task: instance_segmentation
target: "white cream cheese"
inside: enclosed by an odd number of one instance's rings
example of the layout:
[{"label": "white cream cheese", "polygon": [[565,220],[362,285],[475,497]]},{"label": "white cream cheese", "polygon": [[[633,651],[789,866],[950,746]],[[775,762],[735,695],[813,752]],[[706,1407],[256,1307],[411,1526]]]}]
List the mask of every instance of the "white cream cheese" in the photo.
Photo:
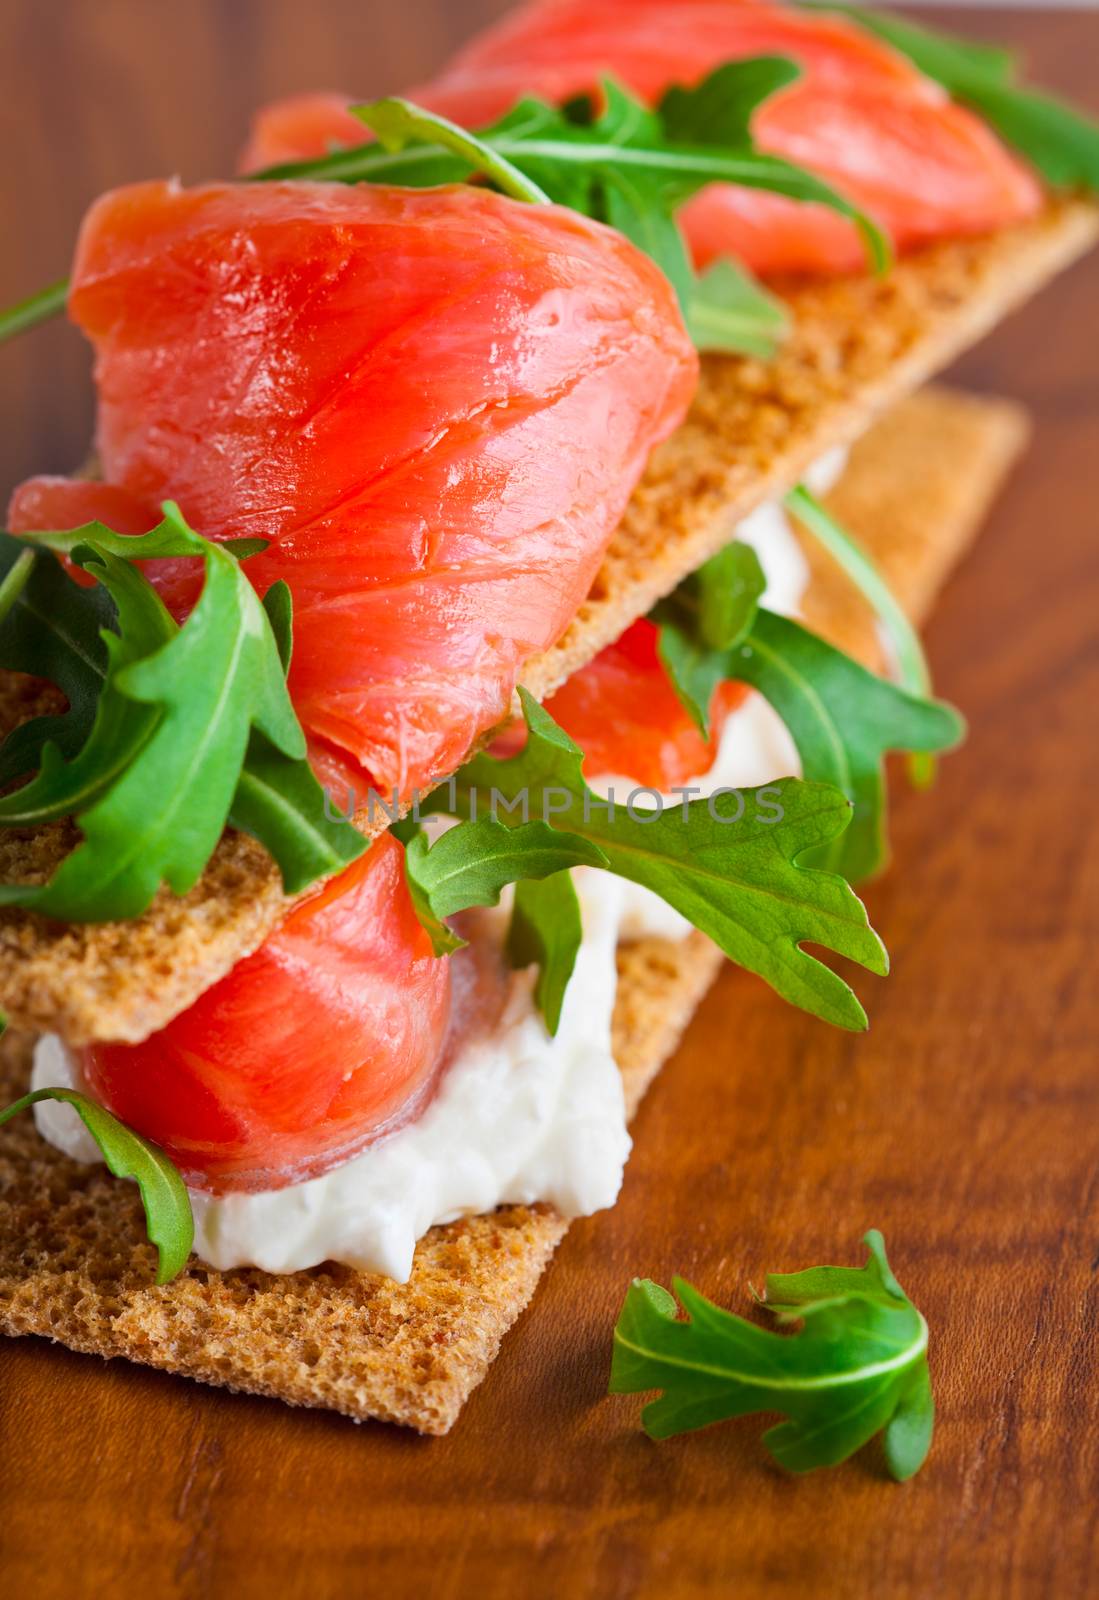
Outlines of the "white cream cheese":
[{"label": "white cream cheese", "polygon": [[[555,1038],[550,1039],[532,1000],[533,972],[512,974],[504,1011],[491,1036],[467,1039],[449,1065],[435,1097],[419,1118],[345,1164],[314,1180],[268,1192],[214,1197],[193,1191],[196,1254],[218,1269],[252,1264],[277,1274],[334,1260],[407,1282],[416,1242],[433,1225],[512,1203],[548,1202],[569,1219],[604,1209],[616,1200],[630,1143],[626,1127],[621,1078],[610,1050],[618,942],[646,936],[680,939],[691,931],[688,921],[650,891],[602,872],[582,868],[574,874],[585,932]],[[756,787],[801,769],[785,726],[765,701],[756,694],[725,723],[714,765],[692,785],[706,796],[721,788]],[[768,581],[764,602],[777,612],[796,613],[809,575],[804,558],[782,507],[767,504],[743,523],[737,532],[757,549]],[[100,1153],[72,1106],[46,1101],[34,1107],[40,1134],[77,1161],[98,1162]],[[83,1087],[79,1067],[57,1038],[46,1036],[36,1048],[32,1087]],[[822,493],[843,470],[844,454],[836,451],[806,477]],[[484,937],[502,942],[509,912],[505,901],[480,919]],[[600,779],[600,791],[613,787],[623,803],[636,786],[630,779]]]}]

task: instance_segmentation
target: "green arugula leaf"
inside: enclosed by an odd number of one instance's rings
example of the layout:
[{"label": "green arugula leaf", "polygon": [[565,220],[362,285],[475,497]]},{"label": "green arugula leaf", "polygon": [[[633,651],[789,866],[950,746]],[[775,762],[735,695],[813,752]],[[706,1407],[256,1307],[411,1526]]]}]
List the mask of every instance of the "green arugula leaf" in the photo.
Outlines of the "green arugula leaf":
[{"label": "green arugula leaf", "polygon": [[[295,892],[361,855],[368,843],[348,823],[326,819],[322,790],[306,764],[304,738],[284,687],[291,623],[288,591],[278,586],[262,605],[231,551],[194,535],[169,503],[163,523],[142,537],[120,536],[100,524],[31,537],[46,550],[70,551],[113,598],[116,632],[104,628],[99,642],[108,661],[101,679],[81,660],[82,672],[71,674],[88,701],[99,690],[87,739],[72,762],[64,762],[59,744],[42,746],[39,776],[0,804],[0,824],[21,824],[63,814],[77,815],[84,838],[46,885],[1,885],[0,903],[21,905],[67,921],[105,921],[140,915],[163,881],[182,894],[198,880],[229,818],[261,840],[279,862],[287,892]],[[169,617],[152,587],[130,562],[169,556],[201,556],[207,577],[198,603],[182,629]],[[101,603],[66,579],[70,609],[83,626]],[[33,660],[43,623],[37,616],[38,630],[23,642],[23,659]],[[7,645],[7,623],[0,632],[0,651]]]},{"label": "green arugula leaf", "polygon": [[860,1030],[866,1026],[866,1014],[846,982],[800,947],[811,942],[858,962],[872,972],[884,974],[889,966],[883,946],[868,924],[865,909],[843,879],[798,865],[804,853],[830,842],[850,822],[850,802],[834,788],[789,779],[757,791],[732,791],[654,811],[633,803],[614,807],[587,787],[580,772],[584,754],[523,688],[519,690],[529,736],[523,752],[507,760],[480,754],[424,802],[426,809],[471,817],[501,806],[509,817],[522,803],[548,823],[599,847],[611,872],[653,890],[717,943],[734,961],[761,976],[787,1000],[839,1026]]},{"label": "green arugula leaf", "polygon": [[693,341],[700,350],[721,353],[741,353],[766,360],[775,354],[789,331],[789,314],[784,304],[764,289],[742,268],[730,260],[719,260],[693,281],[688,294],[686,319]]},{"label": "green arugula leaf", "polygon": [[784,721],[797,747],[804,778],[835,785],[853,802],[852,826],[801,864],[838,872],[854,883],[876,871],[887,861],[885,757],[889,751],[924,752],[948,750],[964,737],[964,722],[952,707],[906,691],[879,678],[799,624],[757,607],[766,582],[753,549],[735,541],[654,609],[652,616],[659,626],[658,652],[675,690],[704,735],[708,736],[707,712],[716,686],[723,681],[744,681],[762,693]]},{"label": "green arugula leaf", "polygon": [[120,632],[104,631],[102,640],[107,652],[107,669],[88,739],[74,759],[67,762],[57,744],[49,742],[42,747],[38,774],[29,784],[0,799],[0,825],[31,826],[87,811],[126,769],[150,736],[159,718],[155,708],[130,699],[118,689],[118,677],[130,666],[170,642],[179,630],[146,579],[129,563],[105,551],[96,551],[90,546],[76,546],[73,559],[96,577],[115,601]]},{"label": "green arugula leaf", "polygon": [[961,41],[894,16],[829,0],[801,0],[811,8],[839,12],[886,41],[947,90],[952,97],[977,112],[1055,187],[1099,190],[1099,126],[1055,97],[1026,89],[1015,83],[1016,59],[1011,53],[994,47]]},{"label": "green arugula leaf", "polygon": [[256,838],[279,865],[284,893],[296,895],[318,880],[337,873],[368,850],[370,844],[344,816],[330,816],[325,803],[325,793],[306,759],[288,756],[256,728],[251,735],[227,819],[230,825]]},{"label": "green arugula leaf", "polygon": [[766,1305],[782,1323],[801,1322],[802,1331],[790,1336],[767,1331],[715,1305],[678,1277],[673,1286],[690,1320],[680,1320],[673,1295],[649,1280],[633,1280],[615,1328],[610,1393],[636,1393],[660,1389],[662,1397],[643,1408],[642,1423],[649,1436],[658,1440],[734,1417],[775,1411],[788,1419],[764,1434],[763,1443],[779,1465],[798,1473],[840,1464],[882,1430],[887,1466],[897,1480],[908,1478],[924,1463],[932,1439],[933,1407],[927,1358],[928,1331],[925,1320],[906,1297],[889,1269],[881,1234],[874,1229],[865,1236],[871,1259],[863,1269],[822,1267],[798,1274],[768,1276]]},{"label": "green arugula leaf", "polygon": [[[340,870],[370,847],[343,815],[331,817],[324,792],[307,760],[286,755],[258,730],[253,730],[228,819],[230,825],[255,837],[280,865],[285,893],[296,894],[321,878]],[[293,643],[292,594],[287,584],[279,579],[265,594],[262,604],[269,621],[284,674],[289,673]]]},{"label": "green arugula leaf", "polygon": [[763,56],[725,63],[693,87],[677,85],[667,90],[659,105],[659,114],[669,139],[686,144],[737,146],[751,144],[751,121],[759,106],[802,76],[801,68],[791,59],[778,56]]},{"label": "green arugula leaf", "polygon": [[284,674],[288,675],[291,664],[293,643],[293,609],[292,592],[284,580],[277,580],[264,596],[262,603],[272,630]]},{"label": "green arugula leaf", "polygon": [[32,547],[26,547],[16,558],[0,581],[0,624],[4,620],[18,600],[29,580],[35,561],[35,553]]},{"label": "green arugula leaf", "polygon": [[160,1148],[136,1134],[95,1101],[75,1091],[59,1088],[46,1088],[29,1093],[0,1112],[0,1126],[37,1103],[50,1100],[72,1104],[99,1147],[109,1170],[117,1177],[137,1180],[146,1218],[148,1238],[157,1248],[159,1266],[155,1282],[165,1285],[185,1268],[193,1242],[193,1219],[188,1192],[177,1169]]},{"label": "green arugula leaf", "polygon": [[446,955],[466,944],[446,924],[444,919],[470,907],[497,905],[504,886],[525,879],[541,879],[576,865],[606,866],[608,860],[601,849],[591,841],[559,831],[541,821],[531,821],[512,827],[490,815],[472,818],[447,831],[430,846],[426,833],[418,833],[407,842],[405,856],[406,877],[417,913],[431,937],[436,955]]},{"label": "green arugula leaf", "polygon": [[506,947],[509,964],[517,970],[535,964],[539,969],[535,990],[535,999],[551,1037],[557,1034],[565,994],[574,969],[583,935],[581,909],[570,872],[563,871],[539,881],[521,880],[516,885]]},{"label": "green arugula leaf", "polygon": [[657,604],[650,616],[659,625],[658,653],[679,698],[705,738],[709,736],[709,712],[715,688],[731,676],[728,656],[752,625],[766,582],[757,554],[749,544],[734,540],[680,584],[673,594]]},{"label": "green arugula leaf", "polygon": [[835,784],[854,804],[852,827],[809,859],[812,865],[838,872],[854,883],[863,880],[887,862],[885,756],[889,751],[938,752],[955,747],[965,735],[964,719],[948,704],[918,697],[870,673],[853,659],[791,620],[760,609],[741,646],[728,654],[726,676],[755,686],[778,712],[793,738],[806,777]]},{"label": "green arugula leaf", "polygon": [[[786,507],[833,557],[873,608],[890,641],[903,686],[914,696],[928,698],[932,693],[931,673],[918,633],[885,579],[868,554],[840,525],[810,491],[802,484],[786,496]],[[934,779],[935,765],[931,757],[914,755],[909,760],[909,773],[917,787],[928,787]]]},{"label": "green arugula leaf", "polygon": [[376,135],[383,148],[391,154],[428,143],[436,145],[456,156],[470,170],[483,173],[505,194],[517,200],[535,203],[549,203],[549,197],[514,165],[480,138],[443,117],[418,107],[400,97],[390,97],[351,107],[351,113]]},{"label": "green arugula leaf", "polygon": [[[52,557],[36,556],[29,575],[18,589],[0,626],[0,667],[50,680],[65,694],[69,708],[62,714],[34,718],[12,732],[0,748],[0,787],[38,767],[43,746],[52,741],[62,755],[73,755],[87,738],[96,715],[99,695],[107,673],[107,649],[102,636],[115,620],[115,607],[103,588],[84,589],[75,583]],[[26,553],[34,548],[27,539],[0,532],[0,570],[6,582],[16,568],[23,572]]]},{"label": "green arugula leaf", "polygon": [[800,75],[796,64],[777,57],[726,64],[693,88],[672,90],[658,112],[651,111],[611,78],[602,84],[603,109],[597,114],[585,97],[559,109],[533,98],[524,99],[503,118],[473,135],[404,102],[386,101],[352,109],[370,126],[384,129],[392,148],[367,146],[341,150],[309,162],[287,164],[253,175],[253,179],[391,182],[415,188],[482,174],[518,198],[554,201],[616,227],[655,259],[674,285],[702,348],[769,355],[785,321],[780,307],[734,268],[697,278],[674,213],[687,198],[710,183],[724,181],[767,190],[828,206],[858,224],[874,264],[881,269],[889,262],[889,245],[872,221],[829,186],[802,169],[756,149],[750,134],[751,117],[765,99]]}]

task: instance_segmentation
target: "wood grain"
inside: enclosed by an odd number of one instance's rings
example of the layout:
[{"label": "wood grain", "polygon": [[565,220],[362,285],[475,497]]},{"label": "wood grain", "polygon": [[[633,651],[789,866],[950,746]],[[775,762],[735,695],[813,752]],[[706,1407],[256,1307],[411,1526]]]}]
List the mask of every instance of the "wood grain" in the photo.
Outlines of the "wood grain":
[{"label": "wood grain", "polygon": [[[574,1227],[534,1303],[452,1436],[436,1442],[204,1390],[135,1368],[111,1367],[27,1340],[0,1348],[0,1577],[4,1594],[115,1596],[147,1588],[178,1597],[342,1594],[692,1596],[712,1593],[996,1597],[1091,1596],[1099,1569],[1099,1033],[1093,956],[1099,934],[1099,786],[1096,516],[1099,415],[1093,356],[1099,267],[1090,262],[963,364],[965,382],[1020,395],[1038,416],[1036,444],[982,544],[945,596],[929,638],[940,685],[971,717],[972,737],[929,798],[896,791],[896,867],[868,896],[895,970],[872,996],[872,1033],[853,1041],[796,1016],[752,981],[728,971],[639,1117],[625,1192],[615,1213]],[[195,0],[169,9],[138,0],[5,0],[3,215],[0,299],[15,297],[63,268],[73,225],[90,194],[113,181],[181,166],[190,177],[224,167],[250,101],[298,86],[346,82],[365,91],[416,78],[498,5],[351,0]],[[753,1420],[654,1447],[637,1431],[637,1401],[604,1398],[610,1324],[631,1274],[684,1275],[738,1307],[767,1268],[857,1258],[857,1236],[872,1223],[884,1228],[898,1273],[931,1322],[940,1426],[929,1467],[903,1490],[885,1481],[873,1452],[833,1473],[794,1482],[766,1464]],[[1,351],[0,487],[31,470],[67,467],[82,454],[89,418],[82,352],[61,328]],[[1092,75],[1099,18],[982,14],[985,33],[1026,43],[1041,77],[1098,105]]]}]

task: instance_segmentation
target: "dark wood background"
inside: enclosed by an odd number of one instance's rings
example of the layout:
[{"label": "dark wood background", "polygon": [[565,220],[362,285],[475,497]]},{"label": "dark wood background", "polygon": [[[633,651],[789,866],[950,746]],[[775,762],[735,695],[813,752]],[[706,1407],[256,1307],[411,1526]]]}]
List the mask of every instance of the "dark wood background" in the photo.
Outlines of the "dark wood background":
[{"label": "dark wood background", "polygon": [[[872,1033],[855,1041],[792,1013],[761,986],[729,970],[641,1113],[624,1195],[615,1213],[579,1225],[452,1436],[439,1442],[223,1393],[26,1340],[0,1348],[0,1588],[13,1595],[386,1595],[763,1595],[1079,1597],[1099,1593],[1099,983],[1097,551],[1099,263],[1082,266],[963,364],[971,386],[1024,397],[1038,416],[1037,439],[978,549],[950,588],[929,635],[940,687],[970,714],[973,736],[928,798],[898,793],[895,868],[868,896],[895,970],[871,995]],[[83,206],[109,184],[175,170],[192,179],[227,171],[252,104],[296,88],[344,85],[363,94],[404,85],[430,70],[502,0],[306,0],[3,0],[0,304],[63,272]],[[794,1481],[767,1464],[754,1419],[656,1447],[638,1432],[636,1399],[604,1399],[612,1321],[629,1276],[682,1274],[737,1307],[767,1269],[859,1258],[857,1239],[870,1224],[884,1229],[897,1272],[930,1320],[940,1424],[929,1466],[905,1488],[887,1482],[873,1450],[834,1473]],[[76,335],[59,326],[0,350],[0,493],[29,471],[68,468],[82,456],[91,428],[87,362]],[[1039,76],[1099,108],[1099,16],[957,13],[958,25],[1027,45]]]}]

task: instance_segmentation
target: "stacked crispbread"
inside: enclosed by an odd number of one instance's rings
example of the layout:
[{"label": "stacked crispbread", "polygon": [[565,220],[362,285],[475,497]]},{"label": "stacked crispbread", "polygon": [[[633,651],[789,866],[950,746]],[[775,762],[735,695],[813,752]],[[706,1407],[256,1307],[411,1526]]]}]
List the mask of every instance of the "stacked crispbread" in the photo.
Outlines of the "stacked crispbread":
[{"label": "stacked crispbread", "polygon": [[[913,616],[921,617],[971,537],[1026,431],[1015,408],[935,391],[904,398],[1092,242],[1099,229],[1092,207],[1065,204],[1033,223],[990,240],[943,245],[901,264],[887,278],[851,280],[790,292],[794,334],[774,362],[709,358],[695,405],[680,432],[656,453],[585,605],[558,646],[529,665],[523,681],[545,696],[726,541],[749,511],[793,485],[809,464],[836,446],[860,440],[831,504],[877,559]],[[526,1303],[565,1225],[548,1211],[515,1208],[435,1229],[421,1242],[408,1286],[335,1266],[275,1279],[257,1271],[218,1273],[197,1263],[167,1288],[154,1288],[136,1193],[44,1145],[28,1123],[0,1142],[0,1327],[10,1333],[44,1333],[79,1349],[116,1354],[233,1387],[445,1433],[495,1353],[501,1337]],[[270,932],[288,908],[269,860],[250,840],[229,835],[196,890],[179,901],[164,893],[145,917],[133,923],[90,927],[52,925],[11,910],[0,917],[0,1003],[18,1028],[57,1031],[74,1044],[97,1038],[140,1039],[168,1021]],[[649,941],[621,949],[615,1045],[632,1107],[672,1049],[720,963],[708,941],[695,934],[681,945]],[[869,661],[877,650],[871,621],[828,565],[816,557],[807,611],[811,625]],[[73,840],[62,826],[0,837],[5,878],[44,877]],[[6,1099],[26,1087],[29,1038],[14,1034],[3,1045]],[[26,716],[36,692],[11,682],[0,710]]]}]

